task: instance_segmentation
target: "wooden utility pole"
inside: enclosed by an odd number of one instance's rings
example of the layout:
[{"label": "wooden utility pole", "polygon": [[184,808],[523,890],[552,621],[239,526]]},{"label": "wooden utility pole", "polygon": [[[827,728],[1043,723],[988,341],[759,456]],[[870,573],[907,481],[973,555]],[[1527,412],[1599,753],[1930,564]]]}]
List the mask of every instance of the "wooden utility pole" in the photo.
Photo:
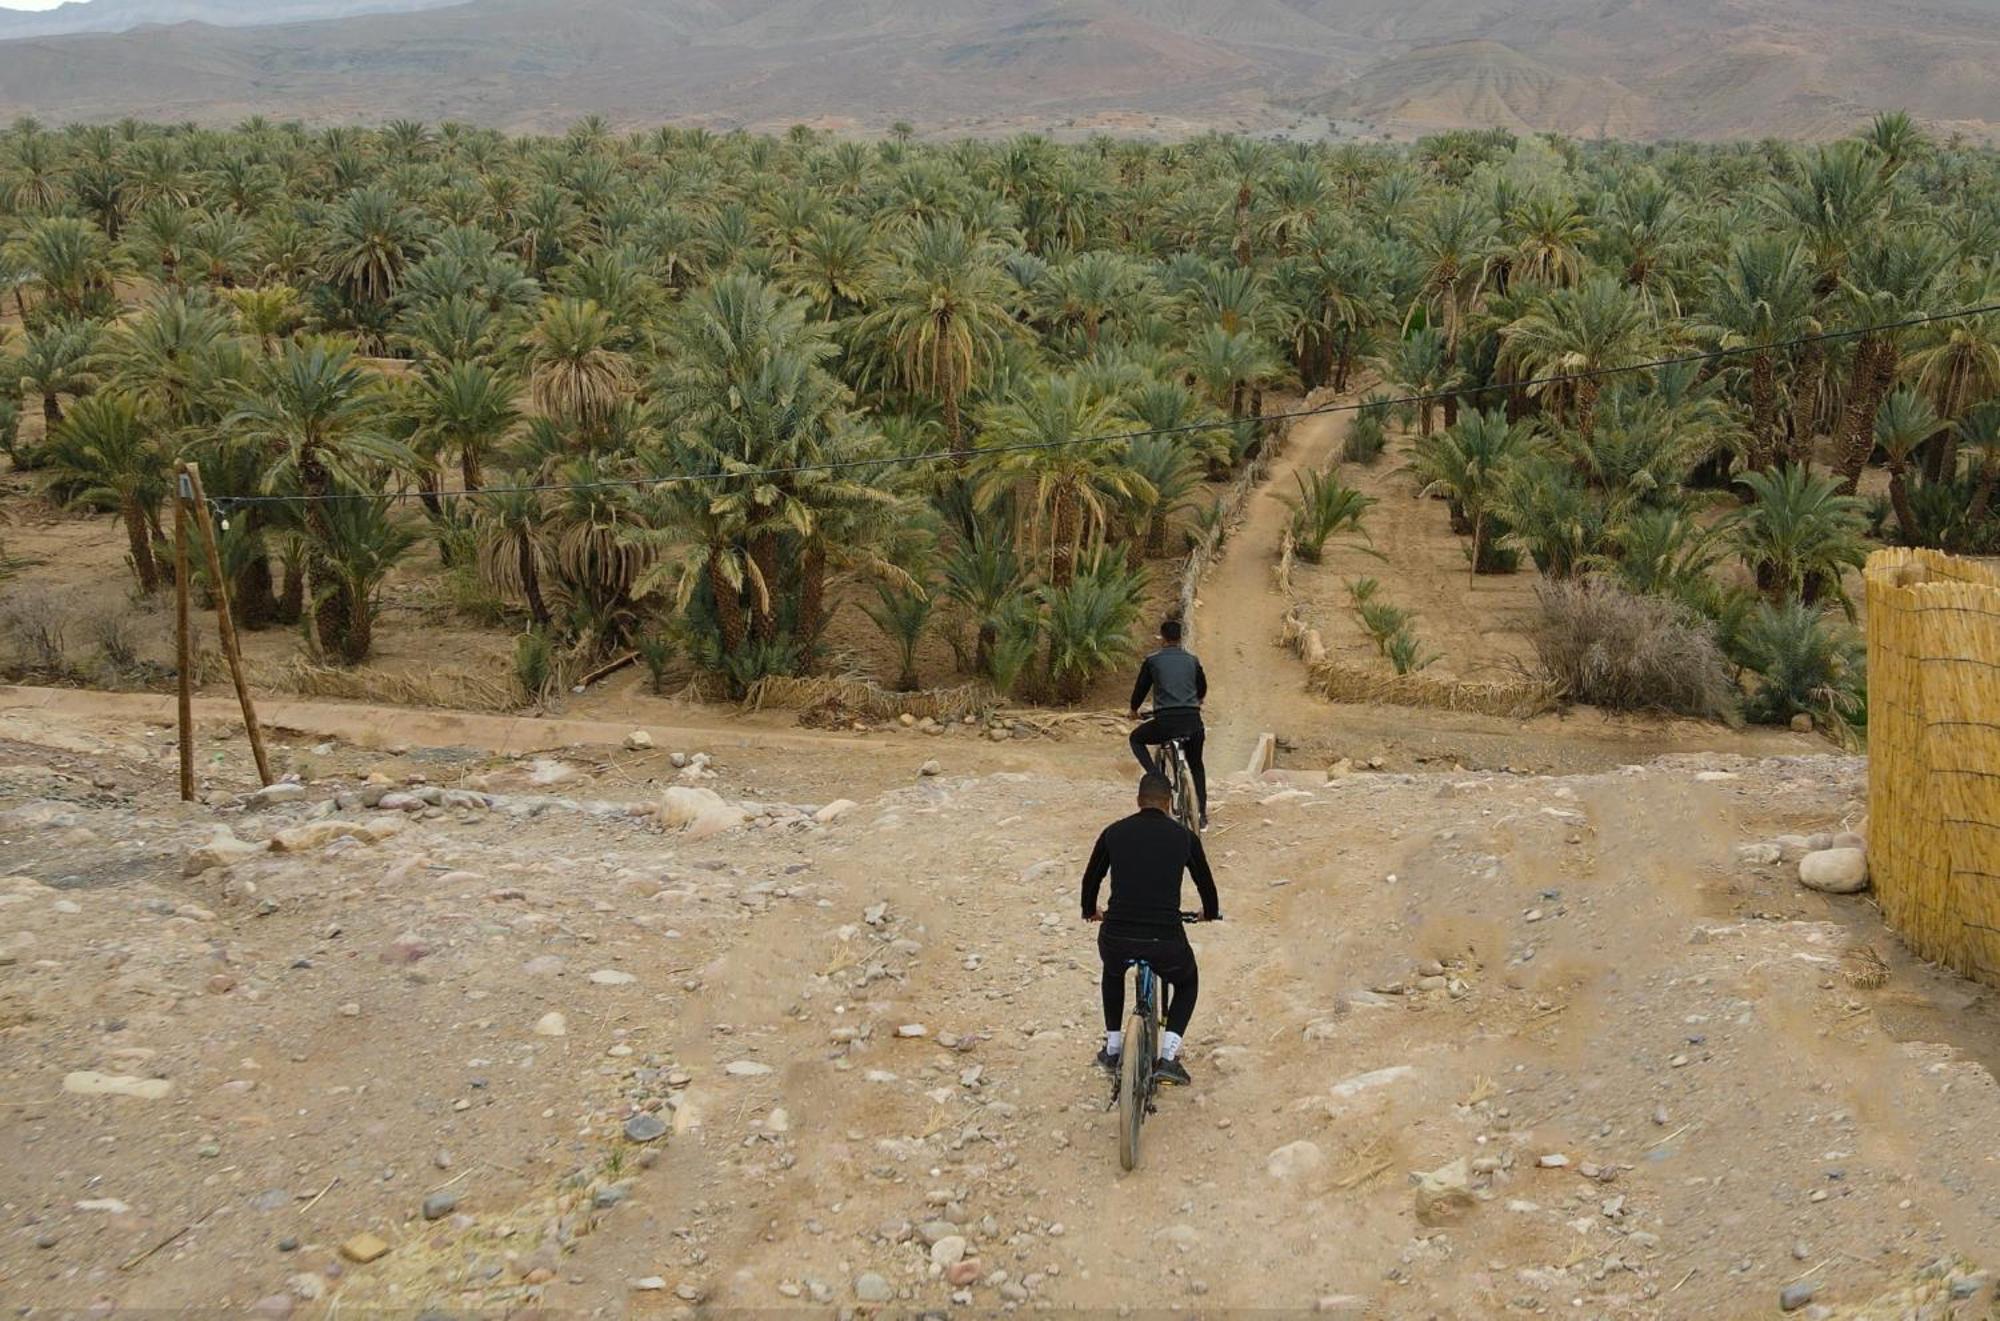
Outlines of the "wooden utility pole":
[{"label": "wooden utility pole", "polygon": [[274,782],[264,745],[261,730],[247,683],[232,615],[216,537],[198,470],[195,465],[183,463],[182,470],[191,488],[194,513],[203,541],[215,600],[219,631],[236,690],[261,783],[266,786]]},{"label": "wooden utility pole", "polygon": [[177,714],[180,799],[193,802],[195,795],[193,760],[192,685],[192,656],[187,511],[192,488],[183,472],[173,473],[174,511],[178,693]]}]

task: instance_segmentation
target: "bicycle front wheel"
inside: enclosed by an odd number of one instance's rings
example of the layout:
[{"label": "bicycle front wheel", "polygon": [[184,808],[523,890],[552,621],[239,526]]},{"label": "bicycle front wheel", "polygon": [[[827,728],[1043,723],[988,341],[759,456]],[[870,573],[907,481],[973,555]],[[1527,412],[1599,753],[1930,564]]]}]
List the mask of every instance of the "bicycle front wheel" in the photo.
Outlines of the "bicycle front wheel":
[{"label": "bicycle front wheel", "polygon": [[1150,1059],[1155,1045],[1149,1040],[1148,1021],[1141,1013],[1133,1012],[1125,1018],[1120,1068],[1120,1126],[1119,1153],[1121,1169],[1132,1171],[1140,1163],[1141,1129],[1145,1116],[1147,1093],[1150,1086]]},{"label": "bicycle front wheel", "polygon": [[1200,829],[1200,807],[1191,769],[1183,761],[1178,765],[1179,789],[1179,818],[1184,827],[1192,833],[1198,834]]}]

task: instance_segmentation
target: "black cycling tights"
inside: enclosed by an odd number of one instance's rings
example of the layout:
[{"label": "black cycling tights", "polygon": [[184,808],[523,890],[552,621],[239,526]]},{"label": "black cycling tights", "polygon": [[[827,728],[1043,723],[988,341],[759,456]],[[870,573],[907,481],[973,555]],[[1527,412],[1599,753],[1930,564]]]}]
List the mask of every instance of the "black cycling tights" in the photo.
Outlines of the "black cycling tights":
[{"label": "black cycling tights", "polygon": [[1186,940],[1139,937],[1117,934],[1108,929],[1099,931],[1100,952],[1103,963],[1101,987],[1107,1032],[1122,1029],[1129,966],[1135,959],[1147,962],[1166,988],[1163,998],[1166,1030],[1184,1036],[1197,1001],[1199,979],[1195,954]]}]

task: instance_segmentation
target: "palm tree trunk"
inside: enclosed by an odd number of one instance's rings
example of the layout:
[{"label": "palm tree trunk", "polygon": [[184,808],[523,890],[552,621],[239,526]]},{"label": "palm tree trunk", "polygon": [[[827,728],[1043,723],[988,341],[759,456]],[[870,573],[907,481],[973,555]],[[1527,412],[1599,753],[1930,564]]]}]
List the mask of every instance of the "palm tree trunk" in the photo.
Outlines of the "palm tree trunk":
[{"label": "palm tree trunk", "polygon": [[152,540],[142,505],[136,497],[128,496],[123,502],[122,511],[135,573],[142,593],[149,595],[158,590],[160,583],[159,571],[153,552]]},{"label": "palm tree trunk", "polygon": [[536,555],[532,538],[524,533],[516,537],[517,568],[533,623],[536,627],[545,629],[551,624],[551,616],[542,594]]},{"label": "palm tree trunk", "polygon": [[824,610],[826,575],[826,551],[823,544],[815,541],[805,550],[800,562],[800,589],[797,633],[802,646],[809,648],[816,643],[825,623]]},{"label": "palm tree trunk", "polygon": [[256,629],[266,627],[276,619],[279,613],[279,604],[275,594],[269,557],[261,552],[246,557],[234,576],[234,612],[236,620],[243,628]]},{"label": "palm tree trunk", "polygon": [[1982,467],[1982,474],[1968,510],[1967,523],[1970,528],[1976,531],[1986,518],[1997,486],[2000,486],[2000,461],[1989,459]]},{"label": "palm tree trunk", "polygon": [[733,656],[739,653],[744,641],[745,631],[743,612],[739,589],[730,584],[724,568],[724,550],[720,547],[711,547],[708,557],[707,573],[714,602],[721,644],[725,656]]},{"label": "palm tree trunk", "polygon": [[55,392],[44,392],[42,403],[45,422],[45,437],[63,422],[64,416],[58,396]]},{"label": "palm tree trunk", "polygon": [[1156,507],[1149,518],[1145,537],[1145,553],[1147,557],[1157,558],[1165,555],[1168,527],[1168,517],[1163,508]]},{"label": "palm tree trunk", "polygon": [[1051,565],[1050,582],[1053,587],[1060,589],[1070,584],[1074,576],[1078,524],[1075,493],[1070,482],[1066,481],[1057,487],[1054,504],[1051,534]]},{"label": "palm tree trunk", "polygon": [[277,603],[274,621],[287,625],[297,624],[302,614],[305,582],[304,563],[302,557],[294,556],[285,561],[282,586]]},{"label": "palm tree trunk", "polygon": [[461,447],[460,462],[463,484],[466,491],[480,490],[483,485],[483,475],[479,450],[475,446],[467,445]]},{"label": "palm tree trunk", "polygon": [[1823,347],[1814,342],[1806,346],[1794,370],[1792,378],[1791,439],[1790,457],[1792,461],[1810,467],[1818,421],[1819,375],[1823,358]]},{"label": "palm tree trunk", "polygon": [[760,595],[753,598],[751,632],[757,642],[768,642],[776,638],[778,625],[777,608],[778,599],[779,551],[777,535],[772,532],[759,532],[750,541],[750,555],[763,581],[764,589]]},{"label": "palm tree trunk", "polygon": [[1891,468],[1890,487],[1890,498],[1905,546],[1917,546],[1919,538],[1917,525],[1909,498],[1904,464],[1898,464]]},{"label": "palm tree trunk", "polygon": [[1841,479],[1840,494],[1850,495],[1855,492],[1861,474],[1874,450],[1873,422],[1895,373],[1897,356],[1894,346],[1887,341],[1872,336],[1863,340],[1857,352],[1850,385],[1850,395],[1835,446]]},{"label": "palm tree trunk", "polygon": [[435,462],[424,462],[419,469],[419,494],[421,502],[429,515],[434,519],[442,517],[442,509],[439,495],[441,488],[441,477]]},{"label": "palm tree trunk", "polygon": [[1594,423],[1594,415],[1601,388],[1597,379],[1587,379],[1578,383],[1576,398],[1576,424],[1579,435],[1586,443],[1591,439]]},{"label": "palm tree trunk", "polygon": [[1770,352],[1766,350],[1753,355],[1750,377],[1751,407],[1751,429],[1749,463],[1753,471],[1765,471],[1773,463],[1777,450],[1777,405],[1774,369]]}]

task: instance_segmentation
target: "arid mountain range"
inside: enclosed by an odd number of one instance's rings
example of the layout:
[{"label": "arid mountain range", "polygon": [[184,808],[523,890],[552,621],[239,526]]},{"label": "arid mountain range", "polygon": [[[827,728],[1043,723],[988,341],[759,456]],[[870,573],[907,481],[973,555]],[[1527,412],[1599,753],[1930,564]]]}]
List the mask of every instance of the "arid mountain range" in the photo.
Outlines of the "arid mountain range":
[{"label": "arid mountain range", "polygon": [[[406,0],[98,0],[56,12],[125,30],[0,39],[0,113],[58,121],[126,116],[230,122],[251,113],[321,122],[457,118],[514,130],[552,130],[594,112],[623,127],[671,121],[770,128],[801,121],[863,133],[906,119],[926,134],[997,133],[1025,127],[1180,135],[1205,128],[1403,136],[1467,124],[1638,138],[1811,137],[1842,133],[1878,109],[1905,108],[1938,131],[1991,140],[2000,127],[2000,0],[924,0],[484,0],[441,6]],[[46,15],[0,17],[2,37]]]}]

